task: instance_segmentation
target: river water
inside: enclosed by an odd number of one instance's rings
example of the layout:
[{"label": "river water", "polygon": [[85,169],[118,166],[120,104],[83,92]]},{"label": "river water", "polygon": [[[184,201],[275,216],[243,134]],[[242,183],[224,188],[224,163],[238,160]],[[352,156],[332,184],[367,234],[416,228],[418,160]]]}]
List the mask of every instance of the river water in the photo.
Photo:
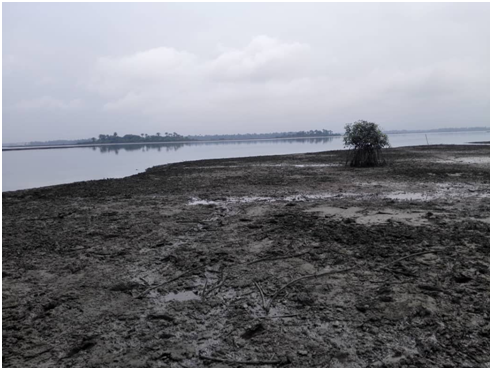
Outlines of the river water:
[{"label": "river water", "polygon": [[[80,181],[110,178],[120,178],[141,172],[150,167],[163,164],[194,160],[270,155],[316,152],[343,149],[342,137],[332,137],[328,138],[215,142],[176,143],[143,145],[121,145],[75,148],[2,151],[2,191],[18,190]],[[390,144],[394,147],[420,145],[433,144],[460,144],[477,141],[490,141],[490,132],[461,132],[459,133],[446,133],[389,135]]]}]

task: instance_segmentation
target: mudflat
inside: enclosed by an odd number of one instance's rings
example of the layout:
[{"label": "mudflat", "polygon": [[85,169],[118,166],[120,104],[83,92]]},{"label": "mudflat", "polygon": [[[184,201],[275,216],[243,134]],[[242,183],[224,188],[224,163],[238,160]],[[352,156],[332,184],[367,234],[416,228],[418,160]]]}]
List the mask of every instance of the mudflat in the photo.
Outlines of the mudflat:
[{"label": "mudflat", "polygon": [[390,165],[380,168],[346,168],[344,150],[309,154],[197,161],[154,167],[141,174],[122,179],[83,182],[22,191],[3,193],[2,275],[3,367],[354,367],[409,366],[428,367],[489,367],[490,211],[490,150],[488,145],[404,147],[384,151]]}]

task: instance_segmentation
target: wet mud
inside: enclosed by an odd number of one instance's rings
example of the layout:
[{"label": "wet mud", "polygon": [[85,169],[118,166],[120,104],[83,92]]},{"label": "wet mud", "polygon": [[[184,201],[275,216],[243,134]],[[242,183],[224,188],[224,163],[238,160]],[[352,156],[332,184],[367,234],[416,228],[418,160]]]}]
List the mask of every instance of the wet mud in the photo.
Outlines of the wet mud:
[{"label": "wet mud", "polygon": [[431,146],[390,149],[385,153],[391,165],[381,168],[347,169],[343,151],[295,155],[197,161],[155,167],[126,179],[93,181],[21,191],[3,193],[2,321],[3,325],[2,359],[4,367],[470,367],[488,367],[490,360],[489,264],[490,248],[490,146]]}]

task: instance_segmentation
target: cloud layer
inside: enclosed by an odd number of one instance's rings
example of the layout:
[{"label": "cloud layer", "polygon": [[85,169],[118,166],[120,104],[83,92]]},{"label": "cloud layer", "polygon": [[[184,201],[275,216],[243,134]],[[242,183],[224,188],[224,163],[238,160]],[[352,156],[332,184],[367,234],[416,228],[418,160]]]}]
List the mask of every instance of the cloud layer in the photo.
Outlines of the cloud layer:
[{"label": "cloud layer", "polygon": [[29,110],[71,110],[80,109],[82,106],[82,101],[79,99],[73,99],[68,101],[64,101],[50,96],[41,96],[43,97],[27,100],[23,100],[19,102],[14,105],[14,109],[22,111]]},{"label": "cloud layer", "polygon": [[108,100],[103,109],[110,111],[134,111],[154,118],[172,115],[174,119],[189,117],[193,119],[202,118],[205,113],[214,114],[213,119],[238,114],[237,110],[231,111],[231,104],[242,110],[251,111],[261,109],[263,105],[273,102],[277,99],[298,96],[308,86],[312,73],[311,66],[312,62],[311,49],[308,45],[295,42],[288,43],[266,36],[256,36],[249,44],[242,48],[224,50],[214,58],[204,59],[192,53],[165,47],[161,47],[118,58],[100,58],[96,65],[94,75],[87,87]]},{"label": "cloud layer", "polygon": [[113,112],[131,112],[144,115],[152,119],[165,119],[169,117],[190,128],[198,122],[229,122],[248,123],[254,128],[264,127],[265,122],[278,122],[287,117],[304,117],[322,120],[346,110],[379,104],[388,114],[395,114],[397,110],[426,106],[426,102],[448,104],[487,95],[488,82],[482,78],[489,73],[487,69],[466,57],[446,60],[428,65],[402,68],[375,68],[368,72],[355,70],[350,74],[345,73],[344,66],[336,63],[318,64],[316,50],[306,43],[288,42],[263,35],[254,38],[242,48],[226,49],[213,58],[206,59],[189,52],[166,47],[160,47],[117,58],[102,57],[97,61],[94,75],[88,87],[107,100],[103,109]]}]

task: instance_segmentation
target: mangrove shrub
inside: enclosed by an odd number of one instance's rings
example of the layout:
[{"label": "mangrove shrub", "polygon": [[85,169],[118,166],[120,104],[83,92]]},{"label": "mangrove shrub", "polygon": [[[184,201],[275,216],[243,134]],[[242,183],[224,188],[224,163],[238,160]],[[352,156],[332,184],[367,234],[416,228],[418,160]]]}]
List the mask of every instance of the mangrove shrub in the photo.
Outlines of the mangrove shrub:
[{"label": "mangrove shrub", "polygon": [[387,135],[382,132],[376,123],[360,120],[353,123],[345,125],[345,133],[343,138],[345,146],[349,148],[346,164],[356,167],[366,167],[383,165],[386,163],[382,155],[381,149],[390,146]]}]

